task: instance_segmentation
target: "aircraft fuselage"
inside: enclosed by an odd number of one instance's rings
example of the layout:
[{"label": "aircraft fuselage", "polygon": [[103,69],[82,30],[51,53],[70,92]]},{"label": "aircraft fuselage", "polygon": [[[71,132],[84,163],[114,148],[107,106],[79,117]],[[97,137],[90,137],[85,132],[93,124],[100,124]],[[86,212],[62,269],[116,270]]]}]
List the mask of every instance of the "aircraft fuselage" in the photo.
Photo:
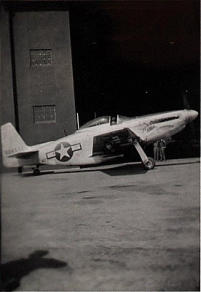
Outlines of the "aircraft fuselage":
[{"label": "aircraft fuselage", "polygon": [[104,162],[124,155],[124,151],[126,146],[134,147],[137,151],[141,159],[144,166],[148,169],[153,168],[155,163],[152,158],[148,158],[145,153],[140,144],[148,144],[160,139],[172,136],[184,129],[186,125],[197,117],[198,113],[193,110],[180,110],[155,114],[138,117],[130,118],[117,115],[114,119],[108,116],[100,117],[89,122],[74,133],[54,141],[49,142],[32,146],[27,145],[16,131],[11,123],[4,124],[1,128],[1,135],[3,163],[6,167],[37,166],[36,172],[38,172],[38,166],[43,164],[52,165],[74,166],[91,165]]},{"label": "aircraft fuselage", "polygon": [[143,143],[151,143],[162,138],[169,137],[179,132],[185,128],[185,126],[197,116],[197,112],[192,110],[182,110],[178,111],[175,111],[132,118],[113,125],[109,123],[78,130],[73,134],[48,143],[43,146],[37,145],[32,147],[39,149],[39,164],[60,165],[67,165],[71,166],[76,165],[88,165],[103,162],[114,158],[114,156],[109,157],[99,156],[92,157],[93,145],[93,140],[96,135],[100,135],[108,133],[108,132],[117,131],[127,128],[140,138]]}]

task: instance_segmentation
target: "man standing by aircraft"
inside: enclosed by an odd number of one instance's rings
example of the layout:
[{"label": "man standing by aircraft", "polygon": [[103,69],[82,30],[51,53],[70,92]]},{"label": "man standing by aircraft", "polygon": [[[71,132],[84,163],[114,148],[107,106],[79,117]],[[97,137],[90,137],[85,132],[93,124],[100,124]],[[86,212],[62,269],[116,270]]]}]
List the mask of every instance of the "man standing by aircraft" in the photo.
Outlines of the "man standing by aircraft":
[{"label": "man standing by aircraft", "polygon": [[160,158],[161,161],[166,160],[165,152],[166,146],[166,141],[163,139],[162,138],[159,142],[159,146]]},{"label": "man standing by aircraft", "polygon": [[159,159],[159,141],[155,141],[153,145],[154,159],[154,160],[158,161]]}]

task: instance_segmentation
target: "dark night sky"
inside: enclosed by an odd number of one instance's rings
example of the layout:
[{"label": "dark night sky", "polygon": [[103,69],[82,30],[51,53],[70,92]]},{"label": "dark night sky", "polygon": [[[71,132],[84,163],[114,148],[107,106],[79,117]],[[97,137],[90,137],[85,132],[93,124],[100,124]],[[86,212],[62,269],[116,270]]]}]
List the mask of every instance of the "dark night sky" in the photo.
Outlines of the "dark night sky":
[{"label": "dark night sky", "polygon": [[[94,111],[98,115],[110,113],[121,113],[130,116],[159,111],[184,108],[184,99],[191,108],[199,109],[199,57],[200,53],[199,36],[199,1],[190,0],[184,1],[155,1],[98,2],[83,2],[75,3],[70,6],[71,33],[76,101],[83,122],[93,117]],[[188,90],[185,97],[183,93]]]},{"label": "dark night sky", "polygon": [[200,91],[200,0],[141,0],[119,1],[115,0],[109,1],[96,0],[92,1],[45,0],[41,1],[24,1],[3,1],[15,9],[44,10],[68,9],[70,13],[70,19],[74,83],[76,102],[76,107],[80,115],[81,124],[94,117],[94,111],[98,115],[117,113],[131,116],[167,110],[181,109],[185,107],[199,110]]},{"label": "dark night sky", "polygon": [[[38,1],[5,1],[12,9],[37,10],[70,10],[70,20],[74,83],[76,107],[80,117],[80,125],[94,118],[94,112],[97,116],[117,113],[125,115],[132,116],[164,111],[188,108],[200,111],[200,0],[157,0],[103,1],[99,0],[89,1],[48,0]],[[168,146],[168,157],[175,157],[199,155],[199,147],[200,125],[198,117],[186,130],[174,136],[177,142]]]}]

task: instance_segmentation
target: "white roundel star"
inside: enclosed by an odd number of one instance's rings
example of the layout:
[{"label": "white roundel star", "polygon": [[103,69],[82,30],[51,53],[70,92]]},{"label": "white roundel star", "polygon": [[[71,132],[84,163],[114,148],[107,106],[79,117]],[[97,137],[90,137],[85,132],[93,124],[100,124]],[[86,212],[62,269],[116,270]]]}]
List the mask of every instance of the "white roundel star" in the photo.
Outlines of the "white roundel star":
[{"label": "white roundel star", "polygon": [[66,156],[66,157],[70,158],[70,154],[69,156],[68,151],[71,147],[69,146],[65,148],[63,144],[61,144],[61,146],[60,150],[55,151],[60,154],[60,159],[61,159]]},{"label": "white roundel star", "polygon": [[70,145],[71,144],[69,144],[65,142],[62,143],[57,145],[55,149],[56,159],[63,162],[67,161],[72,158],[73,153],[72,149]]}]

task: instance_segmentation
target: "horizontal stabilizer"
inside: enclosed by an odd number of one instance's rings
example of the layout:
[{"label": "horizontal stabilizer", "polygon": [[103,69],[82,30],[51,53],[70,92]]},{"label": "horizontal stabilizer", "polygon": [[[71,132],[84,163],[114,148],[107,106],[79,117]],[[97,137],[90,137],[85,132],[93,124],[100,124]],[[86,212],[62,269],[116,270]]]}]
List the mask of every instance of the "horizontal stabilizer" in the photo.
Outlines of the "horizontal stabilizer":
[{"label": "horizontal stabilizer", "polygon": [[10,157],[14,157],[23,159],[30,158],[34,155],[38,153],[38,150],[34,151],[33,151],[29,150],[31,151],[18,152],[7,156]]}]

